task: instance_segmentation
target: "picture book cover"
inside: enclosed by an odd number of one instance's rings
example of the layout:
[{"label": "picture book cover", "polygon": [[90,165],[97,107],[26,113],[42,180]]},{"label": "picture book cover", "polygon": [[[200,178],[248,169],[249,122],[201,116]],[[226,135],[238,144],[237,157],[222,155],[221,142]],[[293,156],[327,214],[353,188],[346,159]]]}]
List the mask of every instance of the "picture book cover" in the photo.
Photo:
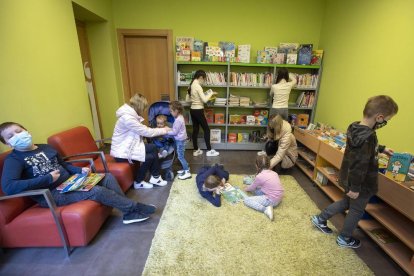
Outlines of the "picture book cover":
[{"label": "picture book cover", "polygon": [[270,63],[270,55],[268,51],[264,50],[258,50],[257,53],[257,58],[256,62],[259,63]]},{"label": "picture book cover", "polygon": [[236,57],[235,56],[236,51],[235,47],[235,43],[233,42],[220,41],[219,43],[219,47],[221,48],[223,52],[225,57],[232,58]]},{"label": "picture book cover", "polygon": [[278,48],[276,47],[271,46],[267,46],[263,49],[269,53],[270,64],[271,63],[273,63],[277,53]]},{"label": "picture book cover", "polygon": [[304,65],[309,65],[311,62],[312,52],[313,44],[302,44],[299,48],[298,53],[298,57],[297,64]]},{"label": "picture book cover", "polygon": [[224,187],[220,190],[220,193],[223,195],[224,199],[232,204],[235,204],[245,199],[247,196],[240,188],[232,186],[231,184],[227,183],[226,183]]},{"label": "picture book cover", "polygon": [[194,39],[193,46],[193,51],[200,52],[202,53],[203,51],[204,46],[204,42],[203,41],[198,39]]},{"label": "picture book cover", "polygon": [[228,143],[236,143],[237,141],[237,133],[229,133],[228,136]]},{"label": "picture book cover", "polygon": [[191,54],[191,61],[201,61],[202,59],[201,54],[202,56],[202,52],[192,51]]},{"label": "picture book cover", "polygon": [[213,109],[209,108],[204,110],[206,119],[208,121],[206,122],[210,124],[214,123],[214,113]]},{"label": "picture book cover", "polygon": [[249,142],[249,133],[238,133],[238,137],[237,142],[240,143],[245,143]]},{"label": "picture book cover", "polygon": [[251,45],[238,45],[238,52],[237,56],[239,60],[239,62],[244,63],[250,63],[250,53]]},{"label": "picture book cover", "polygon": [[393,152],[395,153],[390,157],[385,175],[391,179],[395,180],[396,181],[401,182],[405,181],[406,177],[408,173],[411,161],[413,157],[411,154],[407,153],[397,153]]},{"label": "picture book cover", "polygon": [[286,61],[285,60],[286,54],[284,53],[276,53],[276,55],[273,60],[273,63],[278,64],[285,64]]},{"label": "picture book cover", "polygon": [[297,53],[289,53],[288,55],[287,53],[286,64],[297,64]]},{"label": "picture book cover", "polygon": [[214,116],[214,122],[217,124],[224,124],[224,113],[216,113]]},{"label": "picture book cover", "polygon": [[210,143],[221,143],[221,129],[210,129]]},{"label": "picture book cover", "polygon": [[311,63],[309,64],[314,65],[321,65],[323,54],[323,50],[313,50],[312,52]]},{"label": "picture book cover", "polygon": [[100,180],[104,178],[105,174],[103,173],[92,173],[88,174],[75,174],[73,175],[68,179],[57,187],[56,189],[64,193],[72,191],[88,191],[92,189],[95,185],[99,183]]},{"label": "picture book cover", "polygon": [[180,52],[184,50],[193,50],[194,37],[183,37],[177,36],[176,39],[176,52]]}]

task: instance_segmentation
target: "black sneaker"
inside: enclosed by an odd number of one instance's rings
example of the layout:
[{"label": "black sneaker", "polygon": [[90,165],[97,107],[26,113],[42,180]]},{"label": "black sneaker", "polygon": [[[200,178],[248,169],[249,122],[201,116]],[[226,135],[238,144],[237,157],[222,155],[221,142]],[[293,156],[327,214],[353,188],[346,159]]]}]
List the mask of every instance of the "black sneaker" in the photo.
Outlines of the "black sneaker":
[{"label": "black sneaker", "polygon": [[312,217],[311,215],[311,221],[319,230],[325,234],[332,234],[332,229],[327,226],[327,222],[322,222],[317,215],[313,215]]},{"label": "black sneaker", "polygon": [[149,216],[138,211],[133,211],[135,212],[131,212],[123,216],[123,224],[130,224],[132,223],[144,221],[148,219],[149,217]]},{"label": "black sneaker", "polygon": [[141,212],[141,213],[149,215],[155,213],[156,209],[156,206],[151,204],[145,204],[137,202],[135,206],[135,210]]},{"label": "black sneaker", "polygon": [[355,249],[360,247],[361,245],[361,244],[360,240],[353,238],[354,237],[347,238],[341,235],[340,234],[337,238],[336,243],[341,247],[353,248]]}]

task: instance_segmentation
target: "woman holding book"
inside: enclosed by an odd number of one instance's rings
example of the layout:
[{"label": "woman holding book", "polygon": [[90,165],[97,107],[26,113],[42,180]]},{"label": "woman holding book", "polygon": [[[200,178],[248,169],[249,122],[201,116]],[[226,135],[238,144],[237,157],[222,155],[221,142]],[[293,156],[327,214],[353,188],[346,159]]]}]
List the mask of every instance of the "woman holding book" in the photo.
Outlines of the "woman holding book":
[{"label": "woman holding book", "polygon": [[[6,122],[0,125],[0,141],[13,149],[9,155],[5,159],[2,177],[1,179],[2,189],[7,195],[17,194],[28,190],[49,189],[52,196],[57,206],[62,206],[84,200],[92,200],[107,206],[113,207],[119,209],[123,214],[123,223],[126,224],[143,221],[149,218],[149,214],[155,213],[156,207],[152,205],[147,205],[136,202],[126,197],[115,178],[110,174],[105,174],[105,176],[98,184],[88,191],[75,191],[67,193],[62,193],[56,188],[72,176],[72,175],[82,173],[89,173],[89,168],[85,167],[84,168],[76,167],[64,162],[56,150],[47,144],[33,144],[31,135],[22,125],[12,122]],[[48,207],[46,200],[43,196],[33,196],[32,199],[36,201],[41,207]]]},{"label": "woman holding book", "polygon": [[279,68],[277,72],[276,82],[271,87],[270,95],[273,99],[272,104],[269,115],[276,114],[281,115],[284,120],[288,120],[288,105],[289,97],[291,90],[297,83],[296,78],[293,74],[289,74],[288,70],[285,68]]},{"label": "woman holding book", "polygon": [[205,144],[206,142],[207,151],[206,156],[219,156],[219,153],[213,149],[211,149],[210,138],[210,131],[204,112],[204,104],[208,102],[213,95],[217,95],[217,93],[210,90],[205,93],[201,85],[205,82],[206,77],[206,73],[202,70],[195,71],[195,73],[190,84],[190,86],[187,90],[186,101],[191,101],[190,113],[193,126],[192,140],[194,149],[193,156],[200,156],[203,152],[198,146],[198,139],[199,130],[200,124],[203,129]]},{"label": "woman holding book", "polygon": [[277,150],[275,154],[270,161],[270,169],[278,171],[281,169],[288,169],[293,167],[298,157],[297,149],[297,145],[295,137],[292,132],[292,128],[290,124],[279,115],[271,115],[269,119],[266,136],[270,141],[274,141],[278,144],[276,145]]}]

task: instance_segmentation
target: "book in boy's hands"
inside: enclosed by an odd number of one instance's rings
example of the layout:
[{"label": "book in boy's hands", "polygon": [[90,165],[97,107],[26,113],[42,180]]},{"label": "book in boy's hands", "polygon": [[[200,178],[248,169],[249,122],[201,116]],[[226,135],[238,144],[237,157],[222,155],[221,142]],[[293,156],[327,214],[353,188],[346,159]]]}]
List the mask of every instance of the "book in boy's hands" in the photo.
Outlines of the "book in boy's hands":
[{"label": "book in boy's hands", "polygon": [[237,203],[247,197],[247,196],[240,188],[232,186],[230,183],[226,183],[221,189],[220,192],[227,201],[233,204]]},{"label": "book in boy's hands", "polygon": [[68,179],[57,187],[56,189],[64,193],[72,191],[88,191],[92,189],[95,185],[99,183],[100,180],[104,178],[105,174],[103,173],[91,173],[89,174],[85,173],[81,173],[79,174],[75,174],[73,175]]},{"label": "book in boy's hands", "polygon": [[408,173],[411,161],[413,157],[411,154],[407,153],[394,153],[390,158],[388,163],[387,170],[385,174],[387,177],[396,181],[401,182],[405,181],[406,177]]}]

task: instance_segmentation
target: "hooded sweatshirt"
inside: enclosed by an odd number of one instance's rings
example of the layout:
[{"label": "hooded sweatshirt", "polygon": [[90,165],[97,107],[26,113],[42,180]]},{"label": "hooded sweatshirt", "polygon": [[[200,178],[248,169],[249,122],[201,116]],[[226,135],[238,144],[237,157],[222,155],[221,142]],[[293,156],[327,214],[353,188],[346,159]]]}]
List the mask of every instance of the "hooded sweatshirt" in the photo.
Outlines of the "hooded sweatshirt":
[{"label": "hooded sweatshirt", "polygon": [[145,160],[145,147],[143,137],[153,137],[168,134],[164,128],[150,128],[141,123],[145,120],[140,116],[139,116],[133,108],[127,104],[123,104],[116,112],[117,121],[113,133],[110,155],[117,158],[127,159],[132,164],[132,160],[144,162]]},{"label": "hooded sweatshirt", "polygon": [[375,130],[367,126],[358,124],[360,122],[354,122],[348,127],[347,134],[347,145],[345,151],[343,160],[340,171],[339,183],[343,186],[346,192],[351,191],[360,193],[360,195],[367,196],[375,194],[378,190],[378,152],[382,152],[386,146],[378,146],[378,141]]}]

